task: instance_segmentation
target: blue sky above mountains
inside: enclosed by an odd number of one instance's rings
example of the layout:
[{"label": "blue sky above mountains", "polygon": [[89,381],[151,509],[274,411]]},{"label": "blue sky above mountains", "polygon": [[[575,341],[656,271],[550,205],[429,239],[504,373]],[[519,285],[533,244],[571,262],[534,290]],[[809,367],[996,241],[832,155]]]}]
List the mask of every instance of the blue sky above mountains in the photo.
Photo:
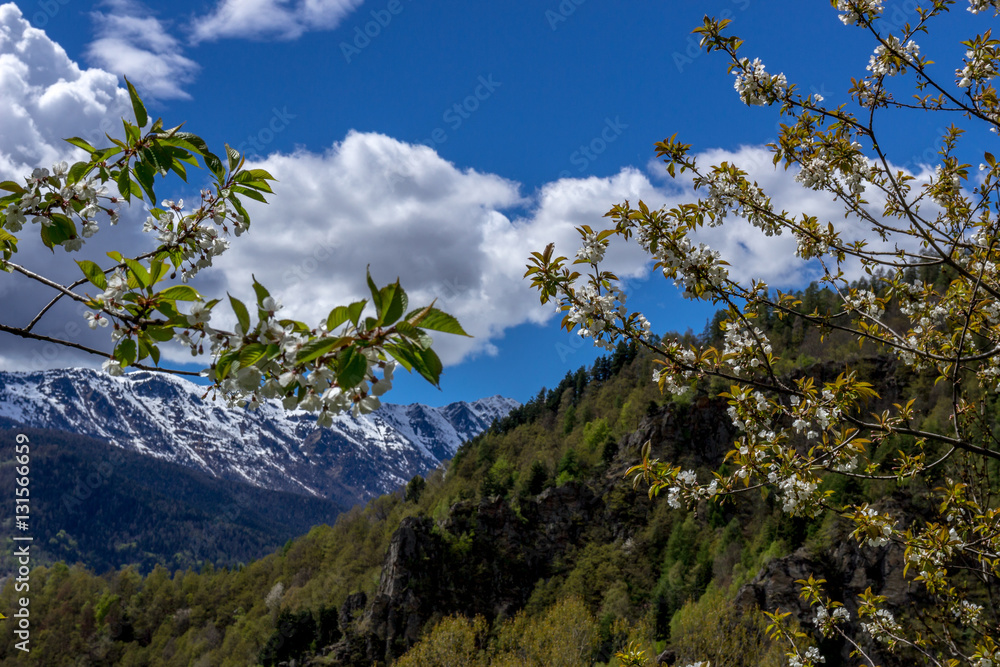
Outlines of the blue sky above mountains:
[{"label": "blue sky above mountains", "polygon": [[[405,0],[207,0],[153,4],[134,1],[21,0],[0,5],[0,176],[8,179],[73,154],[61,136],[96,137],[124,112],[121,76],[127,74],[168,125],[183,121],[220,151],[223,141],[241,149],[279,178],[270,206],[251,209],[254,226],[198,285],[206,291],[248,293],[251,272],[278,294],[290,316],[317,321],[335,305],[364,295],[365,266],[383,284],[399,276],[415,304],[436,299],[476,336],[473,340],[438,340],[447,365],[440,393],[419,380],[400,377],[390,401],[438,404],[500,393],[523,401],[597,355],[591,344],[558,329],[558,318],[521,279],[526,256],[553,241],[566,256],[577,251],[576,225],[602,226],[605,211],[626,199],[658,206],[690,197],[685,184],[671,182],[653,158],[652,143],[675,133],[710,160],[738,160],[784,206],[840,218],[836,206],[792,182],[791,174],[774,171],[762,145],[776,137],[777,110],[742,107],[722,56],[701,53],[691,32],[705,13],[733,19],[732,31],[745,39],[744,53],[830,101],[844,100],[851,76],[862,77],[872,48],[858,29],[842,25],[828,2],[721,0],[701,3],[565,0],[488,3]],[[610,267],[625,279],[631,307],[645,311],[656,331],[702,329],[714,308],[682,300],[674,286],[653,275],[636,247],[610,251]],[[759,277],[781,288],[805,284],[817,269],[794,261],[791,239],[767,239],[737,224],[707,234],[742,278]],[[935,121],[916,117],[887,130],[892,161],[918,173],[937,147]],[[954,18],[923,45],[947,74],[958,65],[972,20],[960,2]],[[10,370],[94,363],[63,350],[43,349],[4,339],[0,367]],[[47,322],[48,331],[90,341],[81,313],[68,308]],[[0,309],[26,317],[31,293],[8,281],[0,289]],[[898,25],[915,18],[913,0],[885,1],[886,17]],[[108,243],[137,248],[149,243],[124,225]],[[197,197],[196,179],[160,197]],[[43,252],[26,251],[26,261],[52,266]]]}]

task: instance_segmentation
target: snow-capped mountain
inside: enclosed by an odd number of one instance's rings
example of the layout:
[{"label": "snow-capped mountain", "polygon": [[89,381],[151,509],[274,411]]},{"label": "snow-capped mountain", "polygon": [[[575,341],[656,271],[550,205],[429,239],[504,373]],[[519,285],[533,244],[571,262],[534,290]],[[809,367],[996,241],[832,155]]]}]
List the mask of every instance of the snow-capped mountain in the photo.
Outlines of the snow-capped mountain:
[{"label": "snow-capped mountain", "polygon": [[227,407],[221,402],[202,397],[206,388],[167,374],[139,372],[116,378],[87,368],[23,373],[0,372],[0,415],[29,426],[67,431],[102,439],[124,448],[198,469],[217,477],[239,480],[264,488],[327,497],[348,506],[399,487],[416,474],[423,474],[454,454],[458,446],[519,405],[515,400],[497,396],[435,408],[419,404],[403,405],[386,404],[375,413],[357,418],[341,414],[330,428],[318,428],[312,415],[302,411],[286,411],[277,403],[268,403],[254,412]]}]

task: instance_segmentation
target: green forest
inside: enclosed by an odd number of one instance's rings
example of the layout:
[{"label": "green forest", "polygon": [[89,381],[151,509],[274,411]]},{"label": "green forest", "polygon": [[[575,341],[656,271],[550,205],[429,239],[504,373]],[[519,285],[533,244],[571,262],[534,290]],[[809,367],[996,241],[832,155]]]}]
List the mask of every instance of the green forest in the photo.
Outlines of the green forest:
[{"label": "green forest", "polygon": [[[34,569],[30,580],[34,649],[11,664],[60,665],[610,665],[711,660],[713,665],[783,665],[784,648],[769,639],[759,606],[780,606],[804,624],[810,619],[809,605],[799,599],[794,573],[822,575],[846,599],[870,586],[904,609],[917,603],[916,593],[895,568],[899,553],[858,549],[846,520],[831,511],[813,518],[788,516],[774,495],[754,491],[723,503],[703,502],[691,509],[675,508],[625,477],[648,440],[655,454],[701,472],[723,469],[734,436],[721,386],[693,380],[694,390],[679,398],[663,397],[652,381],[653,354],[625,343],[590,367],[577,369],[462,447],[446,467],[410,481],[405,488],[340,515],[333,526],[320,525],[263,559],[230,568],[211,563],[172,572],[159,564],[143,577],[136,565],[98,574],[83,566],[63,563]],[[879,391],[878,403],[890,404],[903,389],[924,397],[927,419],[936,419],[935,403],[947,400],[929,377],[913,373],[882,352],[774,317],[764,322],[784,374],[810,373],[831,380],[848,369],[868,379]],[[823,481],[837,500],[892,503],[918,513],[934,475],[911,481],[854,480],[834,475]],[[836,295],[815,285],[797,295],[803,313],[833,308]],[[711,345],[721,336],[713,320],[699,336],[689,331],[683,338]],[[835,642],[823,648],[831,664],[849,651]],[[16,660],[12,637],[3,636],[0,659]],[[18,595],[8,579],[0,603],[9,608]],[[617,655],[628,648],[643,661],[623,663]],[[908,664],[903,656],[884,656],[885,664]],[[865,572],[859,591],[856,568]]]}]

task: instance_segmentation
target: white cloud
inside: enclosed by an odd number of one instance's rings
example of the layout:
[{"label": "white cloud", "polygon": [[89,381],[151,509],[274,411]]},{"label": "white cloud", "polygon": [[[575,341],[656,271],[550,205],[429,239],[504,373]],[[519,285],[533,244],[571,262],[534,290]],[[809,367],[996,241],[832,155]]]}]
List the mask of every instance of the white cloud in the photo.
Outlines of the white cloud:
[{"label": "white cloud", "polygon": [[[200,289],[215,296],[229,291],[248,299],[252,273],[285,302],[287,315],[315,323],[324,319],[332,306],[367,296],[364,277],[367,264],[380,285],[400,277],[414,307],[438,299],[438,306],[456,315],[475,338],[470,340],[441,335],[437,339],[443,359],[450,364],[495,350],[494,343],[508,328],[527,322],[546,323],[554,314],[522,277],[528,255],[554,241],[558,253],[573,257],[580,243],[574,228],[585,223],[597,228],[611,223],[603,215],[615,202],[644,200],[651,207],[676,204],[693,196],[689,187],[658,179],[662,164],[644,172],[630,167],[608,178],[560,179],[526,195],[517,183],[499,176],[456,167],[425,146],[408,144],[380,134],[353,132],[323,153],[274,154],[258,163],[279,179],[270,206],[252,205],[252,231],[233,242],[232,250],[198,280]],[[113,75],[98,69],[81,69],[43,32],[30,27],[14,4],[0,4],[0,178],[19,178],[32,169],[69,157],[73,151],[61,138],[74,135],[96,138],[113,129],[118,117],[128,109],[128,98]],[[737,220],[702,235],[724,254],[736,279],[762,278],[774,286],[801,286],[816,276],[816,266],[794,259],[794,242],[788,237],[769,238]],[[707,165],[727,160],[745,167],[772,197],[776,206],[794,212],[806,210],[824,220],[844,222],[841,208],[821,194],[802,189],[787,171],[774,169],[765,148],[748,147],[733,151],[708,151],[699,157]],[[4,336],[0,368],[31,368],[100,363],[64,348],[32,344]],[[18,276],[0,275],[0,306],[5,322],[27,322],[38,306],[52,297]],[[67,304],[47,316],[38,331],[106,349],[108,330],[88,331],[79,310]],[[18,258],[28,266],[55,270],[57,280],[73,280],[79,272],[62,250],[53,256],[27,235]],[[613,245],[606,266],[625,279],[646,277],[649,261],[635,243]],[[114,236],[103,233],[94,240],[136,250],[144,242],[123,223]],[[147,48],[173,49],[170,37],[147,35]],[[97,243],[86,246],[92,259],[101,259]],[[857,236],[866,231],[855,223]]]},{"label": "white cloud", "polygon": [[208,41],[224,38],[267,39],[293,39],[310,30],[325,30],[335,28],[344,17],[361,4],[362,0],[302,0],[294,3],[287,0],[221,0],[212,12],[195,20],[193,37],[195,41]]},{"label": "white cloud", "polygon": [[114,128],[113,124],[128,103],[127,94],[119,88],[115,76],[97,69],[81,69],[67,55],[62,47],[50,40],[42,30],[31,27],[14,3],[0,4],[0,177],[18,178],[40,165],[47,166],[78,152],[62,139],[74,135],[95,140]]},{"label": "white cloud", "polygon": [[147,9],[132,0],[108,0],[109,12],[94,12],[97,38],[87,47],[87,56],[91,62],[111,72],[128,77],[141,93],[159,99],[177,98],[188,99],[189,95],[182,88],[193,80],[200,67],[194,61],[184,56],[180,42],[168,33],[168,26],[150,14]]}]

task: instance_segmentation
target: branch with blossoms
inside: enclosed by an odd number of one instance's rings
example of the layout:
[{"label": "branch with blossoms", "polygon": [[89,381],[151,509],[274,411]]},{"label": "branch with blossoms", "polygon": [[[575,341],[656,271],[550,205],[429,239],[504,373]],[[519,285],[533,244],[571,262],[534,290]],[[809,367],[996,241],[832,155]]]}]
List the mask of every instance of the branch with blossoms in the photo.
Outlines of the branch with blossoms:
[{"label": "branch with blossoms", "polygon": [[[843,607],[812,592],[811,602],[826,611],[817,629],[840,636],[869,664],[875,664],[863,646],[907,652],[928,664],[989,666],[1000,659],[994,639],[998,616],[984,603],[1000,592],[1000,508],[994,470],[1000,451],[993,406],[1000,387],[1000,167],[992,153],[984,150],[978,172],[963,161],[965,130],[952,124],[941,133],[937,169],[920,178],[894,166],[879,131],[898,114],[945,112],[996,133],[1000,127],[1000,106],[995,85],[1000,72],[1000,44],[987,29],[965,41],[962,62],[942,75],[918,43],[956,4],[938,0],[918,9],[914,23],[884,28],[881,0],[831,0],[842,23],[865,30],[874,44],[865,72],[846,89],[850,102],[831,107],[817,94],[802,95],[786,77],[743,55],[743,41],[725,32],[730,22],[707,17],[695,31],[706,51],[725,55],[738,97],[745,105],[775,108],[782,118],[778,137],[769,147],[775,165],[794,172],[794,179],[806,190],[823,193],[843,207],[846,224],[779,209],[747,171],[727,162],[705,167],[675,135],[654,145],[671,178],[685,177],[698,197],[667,209],[626,202],[607,212],[614,224],[609,230],[578,229],[583,242],[574,262],[586,272],[573,271],[551,245],[530,257],[527,272],[543,303],[554,300],[565,314],[562,325],[606,347],[618,340],[631,340],[653,351],[657,367],[652,378],[663,392],[680,395],[709,379],[724,382],[730,418],[737,433],[723,470],[700,481],[698,472],[653,457],[650,442],[627,475],[674,508],[721,500],[755,489],[774,494],[784,512],[804,517],[833,511],[850,522],[859,548],[903,550],[907,572],[932,601],[921,617],[929,630],[920,631],[909,618],[897,621],[882,599],[869,593],[859,603],[863,639],[851,637]],[[771,317],[797,322],[824,335],[834,331],[946,389],[948,413],[943,427],[920,411],[925,397],[904,397],[888,407],[872,384],[848,368],[832,381],[809,368],[793,377],[779,372],[781,359],[761,322]],[[722,306],[718,343],[652,339],[642,313],[628,313],[620,280],[600,266],[610,244],[635,240],[657,270],[690,298]],[[763,280],[737,281],[718,252],[698,239],[701,230],[744,220],[765,236],[792,235],[797,257],[817,268],[836,303],[828,312],[806,311],[798,297],[771,289]],[[836,501],[825,480],[834,474],[865,480],[924,480],[940,503],[932,516],[888,510],[881,502]],[[792,664],[817,664],[822,657],[787,634]],[[1000,14],[1000,1],[971,0],[969,12]],[[895,96],[905,81],[918,93],[909,101]],[[861,270],[867,278],[864,284],[850,279]]]},{"label": "branch with blossoms", "polygon": [[[8,273],[16,273],[55,292],[25,327],[0,321],[1,332],[28,339],[47,342],[105,357],[103,369],[115,376],[133,368],[207,377],[214,383],[210,389],[233,405],[255,407],[265,400],[279,399],[287,409],[298,408],[318,413],[320,424],[329,424],[339,412],[368,413],[380,407],[379,397],[390,388],[396,366],[418,372],[436,387],[443,369],[428,331],[467,335],[455,318],[430,305],[413,309],[398,281],[380,288],[368,277],[371,299],[334,307],[317,327],[278,315],[282,305],[254,279],[255,303],[248,305],[230,295],[226,300],[237,323],[232,331],[212,326],[212,319],[223,300],[205,296],[187,283],[229,248],[230,238],[248,232],[251,220],[242,202],[248,199],[265,203],[274,179],[266,170],[247,168],[245,157],[226,145],[224,161],[209,150],[204,140],[178,126],[166,129],[161,119],[152,121],[134,87],[127,81],[135,122],[123,118],[123,137],[100,149],[77,137],[66,140],[89,155],[88,160],[36,169],[22,182],[0,182],[0,229],[1,268]],[[104,265],[88,260],[76,261],[83,278],[65,286],[13,260],[32,225],[44,246],[74,253],[99,232],[104,221],[113,226],[119,223],[122,205],[148,205],[143,232],[156,236],[157,248],[132,258],[111,250]],[[110,353],[72,341],[38,334],[33,328],[63,299],[85,305],[88,327],[110,329],[113,348]],[[202,189],[197,207],[186,208],[183,201],[157,200],[157,181],[171,174],[187,182],[190,167],[207,169],[212,184]],[[173,343],[188,347],[195,358],[208,353],[211,361],[205,371],[193,372],[161,366],[161,345]]]}]

